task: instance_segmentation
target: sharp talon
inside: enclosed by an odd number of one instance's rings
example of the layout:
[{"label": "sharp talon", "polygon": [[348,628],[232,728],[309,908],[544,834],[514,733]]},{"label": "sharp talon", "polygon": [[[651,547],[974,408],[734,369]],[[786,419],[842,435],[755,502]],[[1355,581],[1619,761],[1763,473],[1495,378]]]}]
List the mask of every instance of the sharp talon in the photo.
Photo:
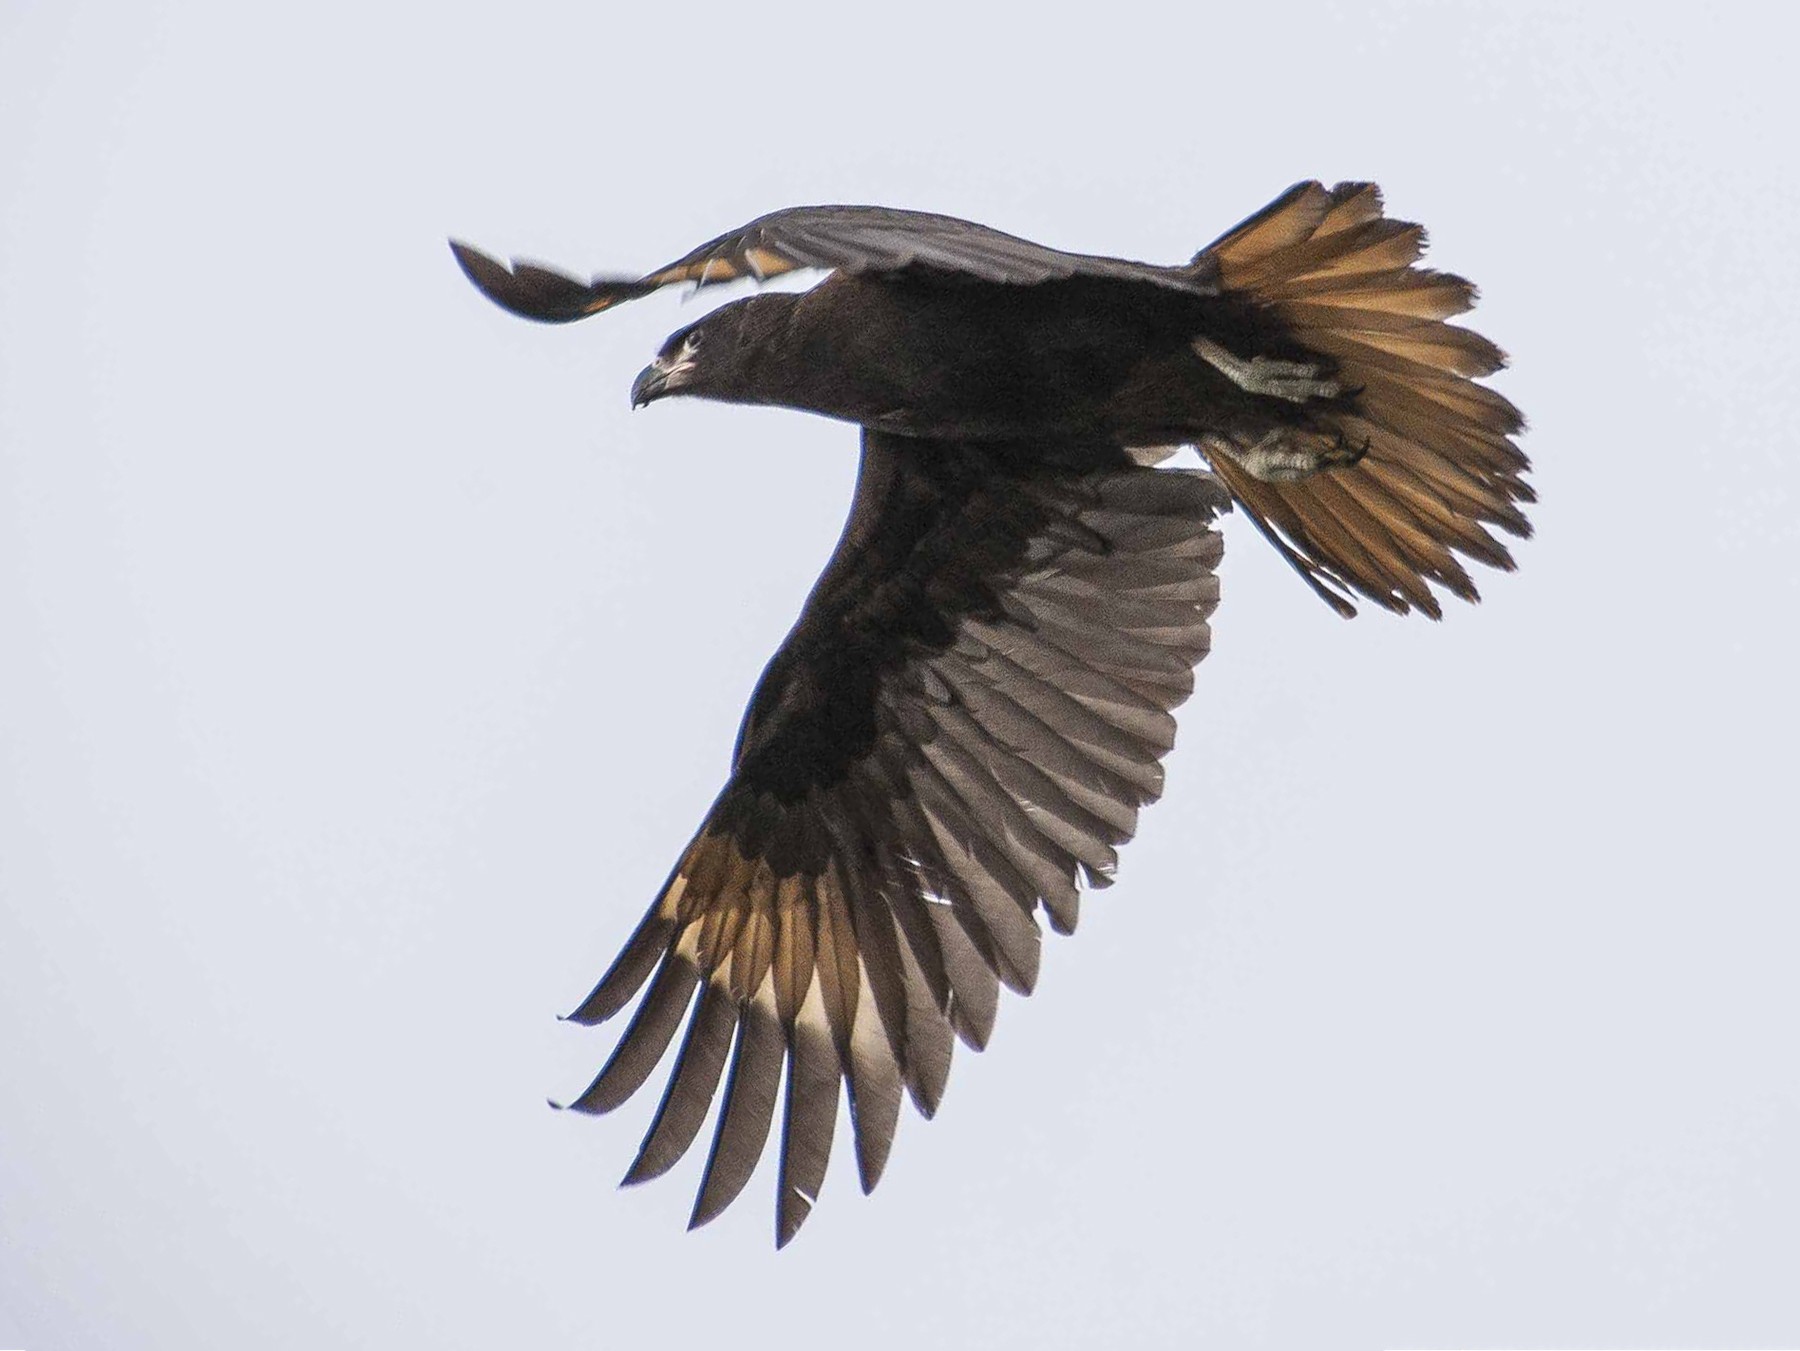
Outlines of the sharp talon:
[{"label": "sharp talon", "polygon": [[1344,467],[1353,466],[1361,461],[1370,449],[1370,441],[1366,438],[1358,445],[1353,445],[1341,427],[1336,431],[1331,449],[1324,456],[1325,462],[1336,467]]}]

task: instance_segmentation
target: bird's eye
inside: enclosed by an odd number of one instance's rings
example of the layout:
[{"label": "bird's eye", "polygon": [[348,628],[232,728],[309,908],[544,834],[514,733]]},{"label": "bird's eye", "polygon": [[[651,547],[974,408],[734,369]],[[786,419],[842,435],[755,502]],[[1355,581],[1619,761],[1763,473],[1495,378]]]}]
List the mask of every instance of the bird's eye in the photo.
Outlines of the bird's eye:
[{"label": "bird's eye", "polygon": [[688,353],[696,352],[700,348],[701,342],[701,334],[697,331],[687,334],[683,343],[684,351]]}]

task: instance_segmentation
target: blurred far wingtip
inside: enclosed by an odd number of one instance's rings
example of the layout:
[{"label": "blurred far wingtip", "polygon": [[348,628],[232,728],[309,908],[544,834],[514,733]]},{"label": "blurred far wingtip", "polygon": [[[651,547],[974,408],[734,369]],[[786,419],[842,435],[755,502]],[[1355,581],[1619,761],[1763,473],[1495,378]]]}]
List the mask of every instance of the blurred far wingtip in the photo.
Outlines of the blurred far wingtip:
[{"label": "blurred far wingtip", "polygon": [[652,289],[629,280],[601,280],[590,283],[546,267],[516,260],[509,266],[458,240],[450,239],[448,244],[462,272],[483,295],[500,307],[517,316],[544,323],[565,323],[578,320]]}]

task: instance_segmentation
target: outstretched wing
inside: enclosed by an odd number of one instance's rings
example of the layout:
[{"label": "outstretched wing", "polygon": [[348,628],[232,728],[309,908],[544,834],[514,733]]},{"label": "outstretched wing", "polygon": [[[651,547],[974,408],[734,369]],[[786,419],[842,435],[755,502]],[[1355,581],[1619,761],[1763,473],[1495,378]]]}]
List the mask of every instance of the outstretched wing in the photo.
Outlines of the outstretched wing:
[{"label": "outstretched wing", "polygon": [[1024,451],[866,434],[856,500],[843,538],[793,630],[766,670],[745,716],[730,780],[616,963],[571,1018],[592,1024],[611,1017],[648,986],[610,1061],[572,1107],[597,1114],[615,1108],[643,1086],[686,1018],[687,1029],[659,1109],[625,1182],[660,1176],[687,1152],[725,1078],[717,1123],[691,1223],[710,1221],[740,1193],[761,1155],[784,1090],[776,1241],[785,1245],[810,1212],[826,1170],[842,1087],[847,1088],[861,1186],[872,1190],[887,1160],[904,1090],[927,1118],[940,1103],[955,1037],[980,1050],[993,1027],[1000,984],[1028,994],[1038,973],[1040,907],[1058,933],[1075,928],[1078,885],[1105,886],[1142,806],[1160,796],[1175,707],[1192,691],[1192,667],[1208,651],[1221,540],[1210,524],[1229,498],[1211,475],[1136,467],[1047,469]]},{"label": "outstretched wing", "polygon": [[716,239],[640,279],[597,278],[589,282],[530,263],[516,262],[510,268],[457,240],[450,245],[467,277],[491,300],[517,315],[545,322],[571,322],[672,284],[712,285],[748,277],[763,279],[806,268],[842,270],[849,273],[928,272],[992,283],[1026,285],[1081,276],[1145,283],[1207,295],[1215,292],[1205,267],[1164,267],[1049,248],[966,220],[923,212],[868,206],[829,205],[791,208],[771,213]]}]

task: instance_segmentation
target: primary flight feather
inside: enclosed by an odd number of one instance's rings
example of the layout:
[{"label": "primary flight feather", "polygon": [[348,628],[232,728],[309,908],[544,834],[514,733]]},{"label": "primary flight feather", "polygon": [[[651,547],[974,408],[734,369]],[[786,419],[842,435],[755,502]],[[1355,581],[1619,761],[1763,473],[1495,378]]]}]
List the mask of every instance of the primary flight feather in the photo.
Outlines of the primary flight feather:
[{"label": "primary flight feather", "polygon": [[[613,967],[571,1017],[597,1023],[639,1003],[610,1060],[572,1108],[605,1113],[637,1092],[686,1025],[661,1104],[626,1181],[659,1176],[683,1156],[720,1103],[692,1223],[716,1216],[749,1181],[782,1101],[776,1241],[785,1245],[811,1211],[824,1174],[844,1091],[863,1190],[880,1178],[905,1096],[927,1117],[938,1107],[954,1042],[985,1046],[1002,986],[1028,994],[1038,973],[1039,909],[1058,933],[1074,929],[1081,887],[1106,886],[1141,807],[1161,795],[1164,757],[1218,598],[1216,516],[1235,500],[1324,600],[1347,616],[1357,595],[1391,610],[1441,614],[1434,586],[1476,600],[1464,559],[1512,568],[1492,529],[1527,535],[1519,412],[1479,380],[1505,360],[1493,343],[1447,320],[1473,304],[1468,282],[1418,266],[1423,230],[1385,217],[1374,185],[1303,183],[1176,267],[1062,252],[955,218],[875,207],[818,206],[773,212],[640,279],[580,279],[451,244],[470,281],[506,310],[546,322],[574,321],[668,285],[827,270],[815,288],[734,301],[673,335],[631,388],[635,405],[677,395],[788,406],[860,425],[862,469],[841,543],[750,699],[726,786]],[[1154,467],[1182,444],[1199,449],[1211,473]]]}]

